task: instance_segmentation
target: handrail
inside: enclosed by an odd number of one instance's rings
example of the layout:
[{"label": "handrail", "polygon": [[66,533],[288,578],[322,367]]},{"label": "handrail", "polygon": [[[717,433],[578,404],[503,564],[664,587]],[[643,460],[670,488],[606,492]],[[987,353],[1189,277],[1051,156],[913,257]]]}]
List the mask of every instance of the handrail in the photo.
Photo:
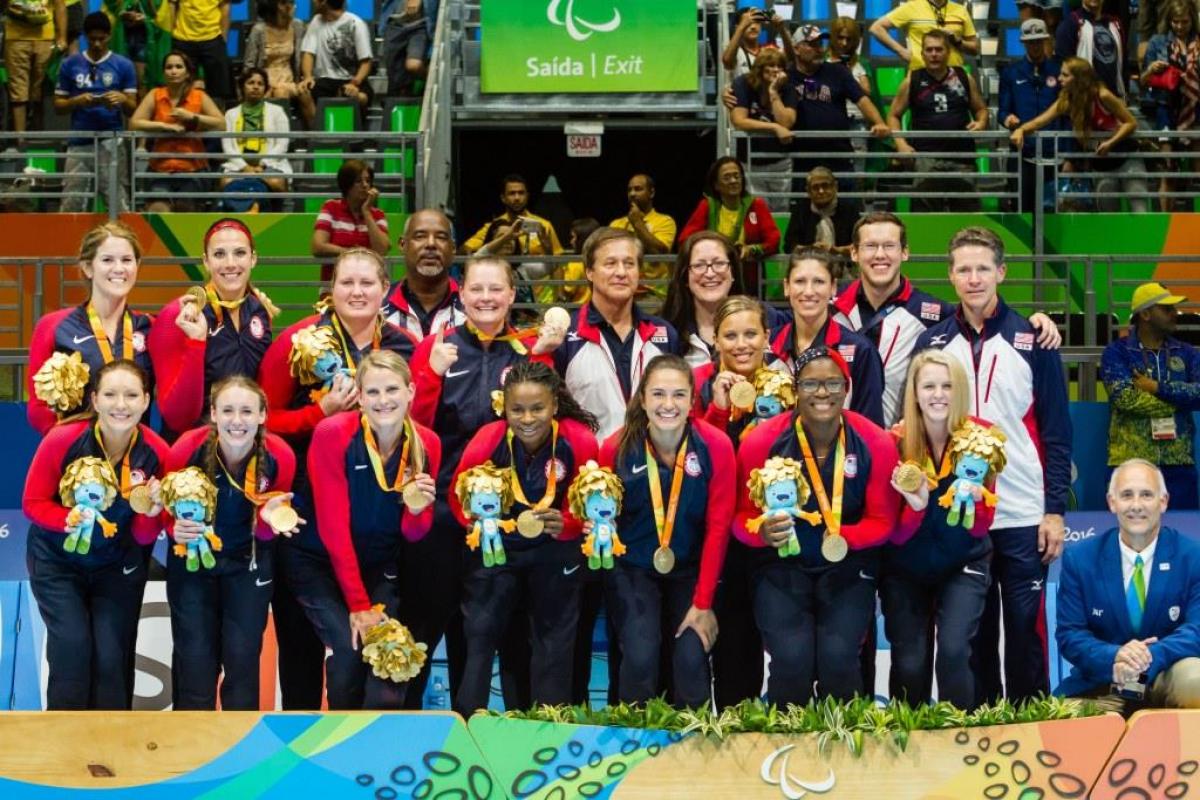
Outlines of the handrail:
[{"label": "handrail", "polygon": [[450,27],[447,19],[449,2],[441,2],[439,7],[421,112],[421,126],[425,133],[421,150],[421,179],[417,185],[417,208],[436,208],[449,211],[452,180],[450,160],[452,115],[451,104],[453,78],[448,67],[450,56]]}]

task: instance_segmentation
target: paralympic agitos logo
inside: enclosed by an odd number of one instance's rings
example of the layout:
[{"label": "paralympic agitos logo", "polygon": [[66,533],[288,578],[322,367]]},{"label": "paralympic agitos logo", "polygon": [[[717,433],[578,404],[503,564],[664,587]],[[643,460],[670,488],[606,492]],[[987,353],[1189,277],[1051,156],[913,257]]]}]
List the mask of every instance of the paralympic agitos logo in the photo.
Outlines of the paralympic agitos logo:
[{"label": "paralympic agitos logo", "polygon": [[587,40],[595,33],[607,33],[615,30],[621,25],[621,17],[620,12],[616,7],[612,8],[612,17],[608,22],[598,23],[583,19],[577,16],[574,11],[574,0],[550,0],[547,10],[547,18],[551,24],[565,27],[568,34],[573,40],[581,42]]}]

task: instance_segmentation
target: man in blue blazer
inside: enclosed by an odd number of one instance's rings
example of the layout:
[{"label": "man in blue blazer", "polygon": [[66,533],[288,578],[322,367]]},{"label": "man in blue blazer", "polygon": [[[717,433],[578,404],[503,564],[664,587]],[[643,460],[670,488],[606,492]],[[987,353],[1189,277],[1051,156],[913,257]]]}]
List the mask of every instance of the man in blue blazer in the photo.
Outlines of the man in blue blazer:
[{"label": "man in blue blazer", "polygon": [[1095,697],[1105,705],[1124,708],[1128,695],[1119,695],[1116,688],[1128,684],[1145,684],[1145,706],[1200,708],[1200,545],[1160,523],[1169,499],[1161,471],[1147,460],[1131,459],[1114,469],[1109,485],[1108,505],[1117,518],[1118,527],[1068,548],[1064,556],[1059,588],[1056,638],[1062,654],[1075,667],[1056,689],[1062,695]]}]

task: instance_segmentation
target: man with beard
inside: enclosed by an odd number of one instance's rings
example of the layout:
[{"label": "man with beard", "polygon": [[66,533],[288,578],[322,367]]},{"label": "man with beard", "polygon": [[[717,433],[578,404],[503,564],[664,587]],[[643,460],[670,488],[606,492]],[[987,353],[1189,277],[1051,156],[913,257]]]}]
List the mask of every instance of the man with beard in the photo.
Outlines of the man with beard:
[{"label": "man with beard", "polygon": [[1184,296],[1172,294],[1159,283],[1148,283],[1137,287],[1133,294],[1129,335],[1109,344],[1102,355],[1101,373],[1109,398],[1110,412],[1108,463],[1112,468],[1132,458],[1144,459],[1160,468],[1175,510],[1200,508],[1193,447],[1196,432],[1191,412],[1200,407],[1200,356],[1195,348],[1173,337],[1177,325],[1178,305],[1186,300]]},{"label": "man with beard", "polygon": [[407,221],[399,245],[404,254],[406,274],[404,279],[394,284],[385,301],[384,314],[387,321],[407,329],[419,338],[464,323],[465,317],[458,294],[458,284],[448,276],[455,252],[451,223],[441,211],[434,209],[422,209],[413,213]]},{"label": "man with beard", "polygon": [[514,240],[516,245],[513,251],[515,255],[560,255],[563,250],[553,226],[549,221],[528,211],[529,193],[526,180],[519,174],[509,174],[503,178],[500,199],[505,211],[497,217],[484,224],[462,247],[462,254],[471,255],[487,244],[490,252],[499,252],[504,245]]},{"label": "man with beard", "polygon": [[[677,224],[670,216],[654,210],[655,182],[651,176],[643,173],[633,175],[627,185],[627,195],[630,205],[627,215],[611,222],[609,227],[631,231],[642,244],[646,254],[653,255],[669,254],[676,237]],[[651,287],[651,291],[661,296],[666,295],[666,280],[669,276],[670,262],[646,263],[642,276],[643,281],[663,281]]]}]

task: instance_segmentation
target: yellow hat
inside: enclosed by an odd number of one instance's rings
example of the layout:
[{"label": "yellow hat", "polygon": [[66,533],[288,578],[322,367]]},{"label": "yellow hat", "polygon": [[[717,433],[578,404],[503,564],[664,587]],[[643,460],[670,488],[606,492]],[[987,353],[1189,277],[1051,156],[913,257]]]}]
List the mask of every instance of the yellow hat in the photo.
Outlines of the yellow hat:
[{"label": "yellow hat", "polygon": [[1141,311],[1156,305],[1175,305],[1186,301],[1187,297],[1180,295],[1172,295],[1162,284],[1154,282],[1140,285],[1133,292],[1131,303],[1131,317]]}]

